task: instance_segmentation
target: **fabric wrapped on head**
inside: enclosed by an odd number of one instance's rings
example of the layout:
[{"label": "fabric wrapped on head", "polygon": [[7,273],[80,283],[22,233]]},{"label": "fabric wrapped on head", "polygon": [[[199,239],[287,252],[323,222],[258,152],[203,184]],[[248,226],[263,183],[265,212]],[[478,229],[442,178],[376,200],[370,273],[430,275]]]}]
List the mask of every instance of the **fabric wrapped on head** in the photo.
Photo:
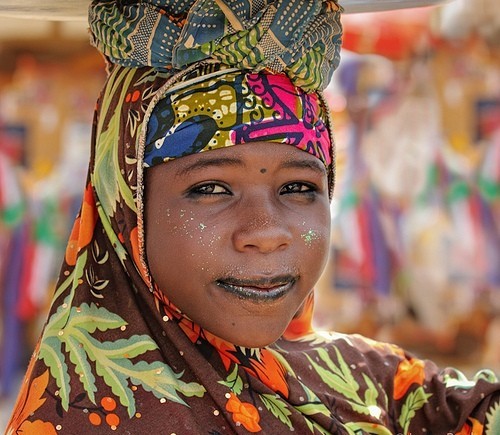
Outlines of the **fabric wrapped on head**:
[{"label": "fabric wrapped on head", "polygon": [[160,163],[187,155],[229,146],[260,141],[283,143],[292,145],[307,152],[321,160],[327,169],[332,163],[332,142],[328,125],[328,111],[318,93],[306,93],[295,86],[285,74],[252,73],[231,69],[220,69],[216,64],[213,72],[207,72],[208,64],[194,69],[190,74],[185,75],[181,81],[168,90],[164,98],[158,101],[149,118],[145,143],[144,166],[149,167]]},{"label": "fabric wrapped on head", "polygon": [[295,85],[307,91],[325,89],[339,63],[342,32],[340,21],[341,8],[335,0],[147,0],[138,2],[94,0],[89,9],[89,23],[91,31],[91,41],[111,62],[130,67],[150,66],[163,69],[181,69],[200,60],[212,58],[223,64],[243,70],[260,71],[265,70],[288,75]]}]

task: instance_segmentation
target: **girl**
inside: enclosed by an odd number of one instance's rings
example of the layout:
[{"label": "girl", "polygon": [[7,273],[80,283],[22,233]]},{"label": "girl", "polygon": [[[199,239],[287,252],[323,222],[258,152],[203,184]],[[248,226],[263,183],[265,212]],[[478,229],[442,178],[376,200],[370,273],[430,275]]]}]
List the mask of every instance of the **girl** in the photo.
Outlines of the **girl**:
[{"label": "girl", "polygon": [[472,383],[455,370],[440,371],[432,362],[420,360],[397,347],[351,335],[315,333],[311,327],[313,287],[326,262],[329,243],[329,207],[334,177],[332,126],[321,93],[338,61],[340,45],[340,9],[334,1],[292,2],[213,1],[136,3],[94,2],[90,12],[93,41],[113,64],[96,110],[91,161],[82,207],[71,234],[49,317],[33,357],[7,433],[142,433],[177,434],[284,433],[395,434],[500,433],[500,386],[491,372],[481,372]]}]

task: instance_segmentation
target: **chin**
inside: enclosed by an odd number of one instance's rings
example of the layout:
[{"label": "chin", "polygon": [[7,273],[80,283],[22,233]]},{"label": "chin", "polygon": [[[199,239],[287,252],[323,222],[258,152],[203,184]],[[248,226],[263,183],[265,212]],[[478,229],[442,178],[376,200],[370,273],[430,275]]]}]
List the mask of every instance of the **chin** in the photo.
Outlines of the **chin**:
[{"label": "chin", "polygon": [[248,333],[243,336],[239,334],[238,335],[230,334],[232,335],[224,334],[219,337],[237,346],[249,348],[262,348],[270,345],[277,341],[282,335],[284,331],[279,330],[281,332],[274,334],[269,334],[269,330],[264,336],[261,334],[255,334],[249,335]]}]

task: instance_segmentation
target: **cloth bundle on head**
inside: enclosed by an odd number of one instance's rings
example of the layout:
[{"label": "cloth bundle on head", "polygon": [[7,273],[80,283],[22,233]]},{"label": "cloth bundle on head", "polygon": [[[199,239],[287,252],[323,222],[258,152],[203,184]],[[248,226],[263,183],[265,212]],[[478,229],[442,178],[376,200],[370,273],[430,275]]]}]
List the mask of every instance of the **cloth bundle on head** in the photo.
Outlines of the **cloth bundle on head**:
[{"label": "cloth bundle on head", "polygon": [[265,70],[277,73],[285,72],[295,85],[307,91],[324,89],[330,81],[333,72],[339,63],[342,33],[340,22],[341,9],[335,0],[243,0],[153,0],[136,2],[116,1],[93,1],[89,11],[92,43],[114,63],[132,67],[149,66],[162,69],[180,69],[203,59],[213,58],[225,65],[255,72]]}]

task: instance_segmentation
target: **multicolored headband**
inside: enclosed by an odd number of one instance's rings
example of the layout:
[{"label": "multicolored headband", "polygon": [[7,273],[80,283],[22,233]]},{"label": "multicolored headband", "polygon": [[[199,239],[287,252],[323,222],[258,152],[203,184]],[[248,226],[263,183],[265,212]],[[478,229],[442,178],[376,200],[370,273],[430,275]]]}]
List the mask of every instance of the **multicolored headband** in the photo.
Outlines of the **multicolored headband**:
[{"label": "multicolored headband", "polygon": [[[148,167],[187,155],[230,146],[260,141],[289,144],[307,152],[321,160],[327,169],[331,167],[333,159],[333,152],[331,134],[329,127],[329,114],[320,94],[315,92],[307,93],[295,86],[285,74],[275,74],[246,72],[234,69],[224,69],[217,65],[208,64],[195,69],[165,92],[167,92],[157,103],[149,117],[145,143],[144,166]],[[207,67],[215,70],[207,71]]]}]

